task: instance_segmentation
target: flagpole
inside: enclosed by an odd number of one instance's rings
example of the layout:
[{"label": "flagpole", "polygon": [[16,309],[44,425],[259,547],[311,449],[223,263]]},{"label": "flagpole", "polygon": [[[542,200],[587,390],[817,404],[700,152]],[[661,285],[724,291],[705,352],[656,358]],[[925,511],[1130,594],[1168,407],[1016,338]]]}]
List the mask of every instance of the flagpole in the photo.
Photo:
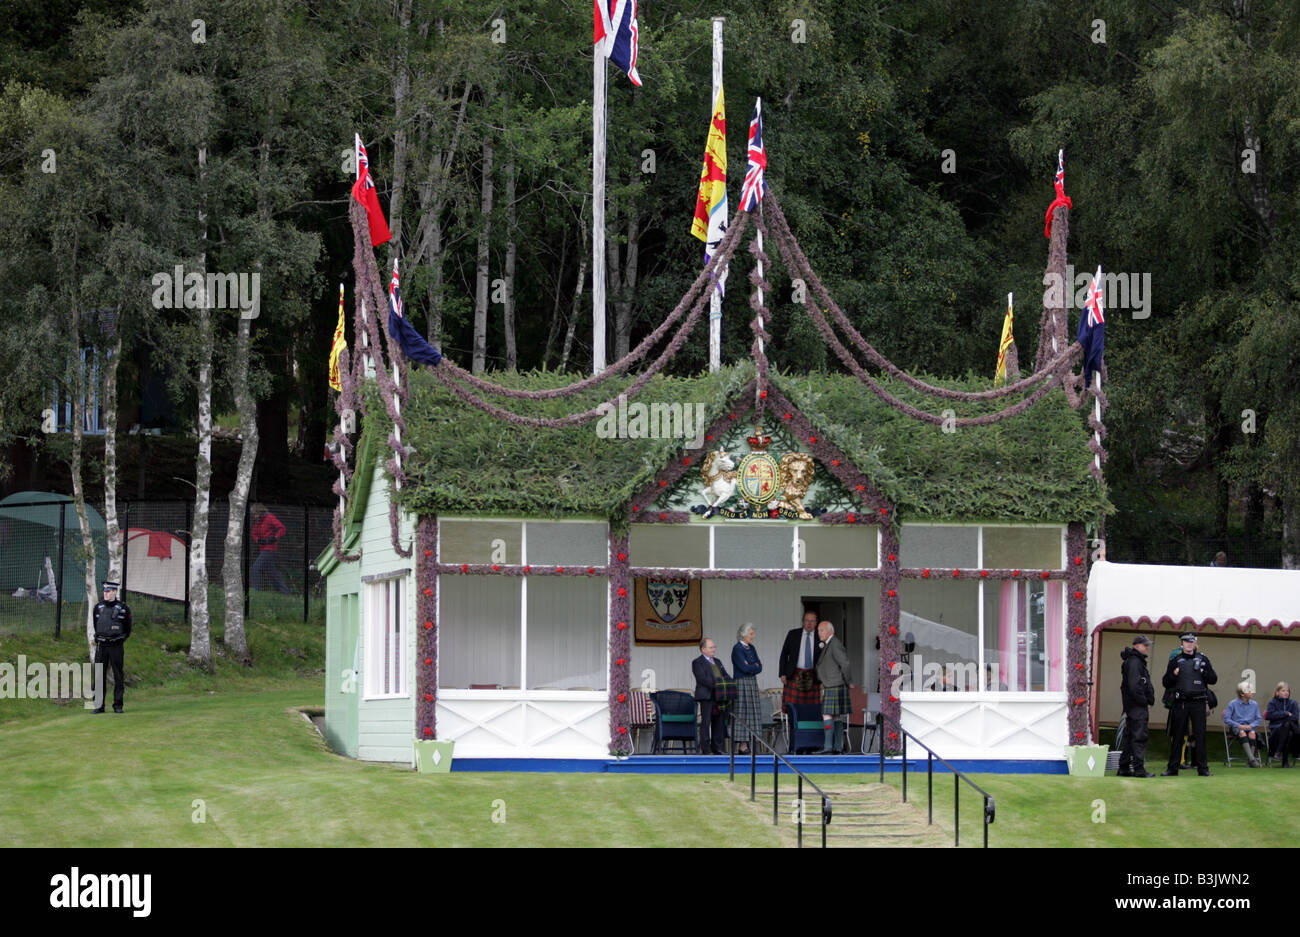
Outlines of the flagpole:
[{"label": "flagpole", "polygon": [[[712,92],[710,98],[710,119],[723,83],[723,27],[726,17],[712,17]],[[718,289],[714,288],[710,295],[709,372],[716,372],[720,370],[720,359],[722,312],[722,298]],[[727,272],[725,267],[718,278],[720,283]],[[761,250],[761,239],[759,245]]]},{"label": "flagpole", "polygon": [[[400,491],[401,487],[400,475],[401,471],[401,447],[400,386],[401,376],[396,354],[390,354],[394,387],[393,401],[394,413],[394,438],[398,444],[394,454],[394,462],[396,469],[394,480],[395,489]],[[398,258],[394,257],[393,264],[393,275],[397,275],[399,271]],[[392,342],[389,346],[392,351]],[[392,301],[390,294],[390,306]]]},{"label": "flagpole", "polygon": [[592,374],[599,374],[605,369],[606,239],[605,201],[606,195],[606,57],[599,45],[594,45],[592,163],[593,192],[592,209],[593,214],[592,235]]},{"label": "flagpole", "polygon": [[[1097,424],[1100,425],[1101,417],[1100,399],[1101,385],[1101,375],[1099,369],[1094,374],[1094,383],[1095,387],[1094,402],[1094,416]],[[1094,439],[1097,445],[1098,450],[1094,455],[1095,466],[1098,472],[1101,473],[1100,452],[1101,440],[1099,430],[1094,429]]]}]

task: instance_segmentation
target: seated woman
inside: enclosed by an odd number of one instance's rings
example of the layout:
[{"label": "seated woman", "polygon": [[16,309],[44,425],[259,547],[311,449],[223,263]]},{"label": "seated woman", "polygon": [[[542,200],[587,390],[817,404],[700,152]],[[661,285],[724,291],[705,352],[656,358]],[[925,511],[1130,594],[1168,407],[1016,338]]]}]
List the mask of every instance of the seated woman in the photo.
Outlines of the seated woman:
[{"label": "seated woman", "polygon": [[1246,755],[1248,767],[1254,768],[1259,766],[1259,761],[1256,753],[1257,731],[1263,721],[1257,704],[1254,699],[1254,686],[1247,681],[1237,684],[1237,697],[1228,704],[1223,713],[1224,723],[1229,733],[1239,740]]},{"label": "seated woman", "polygon": [[1269,701],[1266,712],[1266,716],[1269,722],[1269,755],[1275,758],[1279,752],[1282,756],[1282,766],[1286,767],[1290,759],[1300,755],[1300,703],[1290,698],[1290,686],[1284,681],[1277,684],[1273,698]]}]

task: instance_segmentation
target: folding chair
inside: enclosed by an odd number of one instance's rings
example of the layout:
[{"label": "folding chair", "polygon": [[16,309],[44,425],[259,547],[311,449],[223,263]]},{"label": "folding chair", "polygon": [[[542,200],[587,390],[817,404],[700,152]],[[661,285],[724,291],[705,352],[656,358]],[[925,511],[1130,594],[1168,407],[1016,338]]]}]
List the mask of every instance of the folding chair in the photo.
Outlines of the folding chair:
[{"label": "folding chair", "polygon": [[[1268,751],[1267,722],[1263,722],[1255,729],[1257,738],[1255,742],[1257,757],[1267,766],[1270,762]],[[1230,750],[1234,742],[1240,745],[1242,740],[1237,737],[1234,731],[1230,731],[1226,723],[1220,722],[1224,736],[1225,764],[1228,768],[1232,766]],[[1242,754],[1244,758],[1244,748]]]}]

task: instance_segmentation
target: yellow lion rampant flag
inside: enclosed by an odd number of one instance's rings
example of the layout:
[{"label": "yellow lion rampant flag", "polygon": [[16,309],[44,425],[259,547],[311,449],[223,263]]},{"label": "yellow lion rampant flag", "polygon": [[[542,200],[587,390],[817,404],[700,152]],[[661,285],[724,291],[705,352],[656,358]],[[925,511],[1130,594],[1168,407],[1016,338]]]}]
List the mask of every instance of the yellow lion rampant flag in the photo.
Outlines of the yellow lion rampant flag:
[{"label": "yellow lion rampant flag", "polygon": [[1000,341],[994,382],[995,386],[1000,386],[1006,381],[1007,356],[1008,350],[1013,342],[1013,294],[1008,292],[1008,302]]},{"label": "yellow lion rampant flag", "polygon": [[338,319],[328,360],[328,381],[331,388],[339,392],[342,388],[339,371],[339,355],[346,348],[345,335],[344,296],[344,285],[341,281],[339,291]]},{"label": "yellow lion rampant flag", "polygon": [[[708,263],[726,231],[728,220],[728,204],[726,186],[726,134],[723,90],[720,86],[707,140],[691,234],[705,242],[705,263]],[[720,292],[724,283],[721,279],[719,285]]]}]

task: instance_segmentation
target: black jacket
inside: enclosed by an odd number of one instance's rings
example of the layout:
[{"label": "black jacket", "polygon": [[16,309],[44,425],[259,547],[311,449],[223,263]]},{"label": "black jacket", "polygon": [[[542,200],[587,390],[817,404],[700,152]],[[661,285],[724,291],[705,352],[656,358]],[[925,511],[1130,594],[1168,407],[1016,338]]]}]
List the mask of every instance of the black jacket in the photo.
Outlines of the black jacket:
[{"label": "black jacket", "polygon": [[1123,708],[1127,711],[1131,709],[1147,707],[1155,703],[1155,693],[1148,669],[1146,656],[1131,646],[1123,649],[1121,653],[1122,669],[1121,695]]},{"label": "black jacket", "polygon": [[[692,661],[692,668],[696,683],[694,694],[694,699],[698,701],[714,701],[715,676],[707,658],[702,654]],[[727,680],[732,680],[720,658],[715,656],[714,661],[718,666],[722,677]]]},{"label": "black jacket", "polygon": [[129,608],[118,599],[110,603],[101,600],[95,606],[92,613],[92,620],[95,630],[95,639],[97,643],[122,643],[130,636],[132,627],[132,617]]},{"label": "black jacket", "polygon": [[[1164,687],[1172,691],[1173,700],[1188,699],[1209,699],[1210,693],[1209,686],[1217,683],[1217,676],[1208,658],[1197,650],[1191,657],[1180,651],[1168,661],[1166,672],[1162,681]],[[1174,673],[1175,669],[1189,668],[1196,673],[1190,689],[1186,684],[1180,689],[1180,676]]]},{"label": "black jacket", "polygon": [[[780,655],[778,670],[779,675],[793,680],[798,663],[805,629],[801,626],[788,632]],[[814,672],[821,653],[819,638],[815,629],[811,632],[813,651],[813,666]]]}]

